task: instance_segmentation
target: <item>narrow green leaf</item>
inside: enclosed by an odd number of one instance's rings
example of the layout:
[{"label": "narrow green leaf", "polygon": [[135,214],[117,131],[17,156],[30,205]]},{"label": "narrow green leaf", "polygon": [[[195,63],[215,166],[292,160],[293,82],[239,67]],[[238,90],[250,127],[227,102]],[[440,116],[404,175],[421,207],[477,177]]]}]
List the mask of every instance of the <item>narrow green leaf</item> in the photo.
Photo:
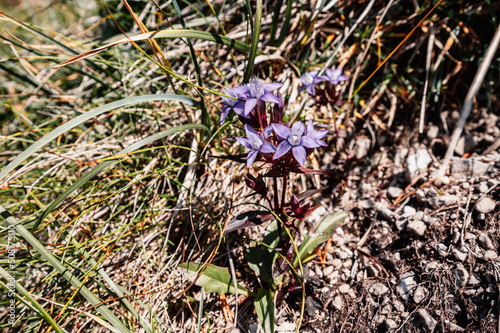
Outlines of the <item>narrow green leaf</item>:
[{"label": "narrow green leaf", "polygon": [[[234,284],[230,273],[227,268],[220,267],[210,264],[206,268],[196,281],[196,285],[203,287],[206,292],[210,293],[214,292],[220,294],[230,293],[235,294]],[[203,264],[197,263],[183,263],[178,266],[184,271],[186,277],[192,281],[196,279],[198,272],[205,267]],[[255,295],[239,284],[237,284],[237,290],[239,295]]]},{"label": "narrow green leaf", "polygon": [[[340,224],[348,215],[346,212],[340,212],[324,217],[318,224],[313,233],[308,233],[305,237],[303,242],[297,251],[302,262],[306,257],[309,254],[318,246],[329,239],[334,234],[335,230]],[[298,263],[298,256],[294,260],[293,264],[295,267]]]},{"label": "narrow green leaf", "polygon": [[86,182],[110,166],[119,161],[119,157],[126,155],[150,143],[165,137],[181,131],[193,129],[202,129],[208,131],[208,130],[205,126],[198,124],[188,124],[169,129],[145,138],[116,153],[117,158],[110,159],[103,162],[85,174],[75,182],[46,208],[43,213],[39,218],[37,223],[34,227],[35,230],[39,224],[49,214],[65,199]]},{"label": "narrow green leaf", "polygon": [[0,205],[0,215],[7,221],[9,225],[14,225],[18,234],[24,239],[53,267],[74,287],[81,290],[79,291],[91,305],[95,307],[97,311],[101,313],[119,332],[129,332],[128,328],[105,306],[103,302],[96,297],[87,287],[83,286],[80,280],[72,274],[70,270],[57,260],[57,258],[51,253],[22,225],[18,224],[17,220]]},{"label": "narrow green leaf", "polygon": [[256,0],[256,12],[254,16],[255,21],[252,32],[252,37],[250,49],[250,52],[244,77],[244,83],[248,82],[253,72],[254,63],[257,52],[260,35],[262,15],[262,0]]},{"label": "narrow green leaf", "polygon": [[274,315],[275,307],[273,299],[273,294],[271,290],[259,289],[255,301],[255,305],[257,314],[264,332],[269,333],[274,333]]},{"label": "narrow green leaf", "polygon": [[245,255],[249,266],[255,273],[271,285],[274,285],[272,276],[272,272],[273,260],[274,254],[268,249],[263,249],[256,247],[251,247],[246,250]]},{"label": "narrow green leaf", "polygon": [[90,119],[106,112],[128,105],[136,104],[144,102],[157,101],[161,100],[168,101],[176,101],[184,103],[191,106],[193,105],[193,100],[182,96],[167,94],[160,94],[156,95],[150,95],[138,96],[120,100],[101,106],[83,114],[63,124],[44,136],[31,146],[26,149],[4,168],[0,172],[0,183],[13,170],[28,158],[51,141],[61,135]]}]

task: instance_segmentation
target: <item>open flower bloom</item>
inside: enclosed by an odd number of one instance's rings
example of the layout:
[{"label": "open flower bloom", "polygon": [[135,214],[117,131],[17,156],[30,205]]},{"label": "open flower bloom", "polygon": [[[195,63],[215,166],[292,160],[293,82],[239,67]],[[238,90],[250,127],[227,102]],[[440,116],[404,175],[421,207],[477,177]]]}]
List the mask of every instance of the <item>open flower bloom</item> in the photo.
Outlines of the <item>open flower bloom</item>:
[{"label": "open flower bloom", "polygon": [[247,157],[247,167],[250,167],[252,165],[259,153],[273,153],[277,150],[271,143],[265,142],[265,138],[263,134],[256,131],[250,126],[247,123],[245,126],[245,131],[248,138],[236,137],[236,140],[246,148],[250,150]]},{"label": "open flower bloom", "polygon": [[314,85],[323,81],[327,78],[326,77],[317,75],[318,71],[313,71],[305,73],[299,78],[302,84],[302,85],[299,90],[299,92],[305,89],[306,89],[309,94],[311,95],[315,95],[315,90]]},{"label": "open flower bloom", "polygon": [[315,129],[313,124],[312,119],[310,119],[307,126],[306,132],[306,136],[310,137],[320,146],[327,146],[327,144],[322,140],[326,135],[329,131],[327,130],[317,130]]},{"label": "open flower bloom", "polygon": [[291,129],[285,125],[273,123],[272,126],[279,140],[283,140],[278,146],[276,152],[273,157],[273,160],[279,159],[291,150],[296,161],[302,166],[304,166],[306,157],[306,148],[316,148],[320,146],[312,137],[302,135],[305,133],[305,125],[299,121],[293,124]]},{"label": "open flower bloom", "polygon": [[230,110],[232,110],[239,115],[245,116],[244,115],[245,101],[239,99],[244,99],[246,91],[245,87],[226,88],[224,92],[226,95],[234,97],[238,99],[235,99],[222,96],[224,103],[222,107],[222,111],[220,125],[222,126]]},{"label": "open flower bloom", "polygon": [[283,102],[277,96],[271,93],[273,91],[278,89],[284,85],[280,83],[275,83],[263,84],[262,80],[254,76],[250,80],[249,84],[246,86],[247,92],[244,112],[247,117],[255,107],[260,100],[273,103],[281,104]]},{"label": "open flower bloom", "polygon": [[337,85],[339,82],[344,81],[348,79],[348,77],[344,75],[342,75],[343,68],[341,67],[333,70],[327,67],[325,69],[326,76],[325,80],[329,82],[334,85]]}]

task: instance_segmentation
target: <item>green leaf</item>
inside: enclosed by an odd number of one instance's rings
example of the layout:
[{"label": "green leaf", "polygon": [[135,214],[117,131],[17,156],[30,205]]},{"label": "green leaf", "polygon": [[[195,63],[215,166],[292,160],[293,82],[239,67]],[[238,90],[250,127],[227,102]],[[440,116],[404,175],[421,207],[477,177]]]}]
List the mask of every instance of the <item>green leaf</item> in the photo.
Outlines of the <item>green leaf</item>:
[{"label": "green leaf", "polygon": [[[219,267],[211,264],[206,266],[199,263],[183,263],[178,266],[186,272],[185,276],[192,281],[196,279],[196,285],[204,287],[205,291],[210,293],[213,292],[220,294],[230,293],[235,295],[234,283],[232,277],[227,268]],[[251,296],[255,295],[248,290],[237,283],[237,294]],[[201,274],[198,279],[197,273]]]},{"label": "green leaf", "polygon": [[250,268],[259,276],[262,278],[274,288],[274,281],[272,277],[272,270],[273,260],[274,254],[268,249],[263,249],[256,247],[251,247],[246,250],[246,258]]},{"label": "green leaf", "polygon": [[63,124],[44,136],[17,156],[13,161],[8,164],[5,168],[0,171],[0,183],[7,175],[24,161],[51,141],[79,125],[92,118],[104,113],[124,106],[146,102],[164,100],[181,102],[191,106],[193,105],[193,100],[186,97],[169,94],[160,94],[156,95],[150,95],[138,96],[124,99],[107,104],[101,106],[83,114]]},{"label": "green leaf", "polygon": [[[346,212],[339,212],[334,214],[324,217],[318,224],[314,232],[306,235],[303,242],[299,248],[298,253],[301,260],[303,262],[307,255],[311,253],[315,248],[324,242],[331,238],[335,230],[339,225],[348,215]],[[294,260],[293,264],[295,267],[298,263],[298,256]]]},{"label": "green leaf", "polygon": [[257,295],[255,302],[256,311],[264,332],[270,333],[274,333],[274,314],[275,308],[273,298],[273,294],[271,290],[259,289]]},{"label": "green leaf", "polygon": [[244,81],[246,84],[249,80],[253,72],[253,69],[258,47],[259,40],[261,27],[262,13],[262,0],[257,0],[256,3],[255,22],[253,28],[252,35],[250,52],[244,76]]}]

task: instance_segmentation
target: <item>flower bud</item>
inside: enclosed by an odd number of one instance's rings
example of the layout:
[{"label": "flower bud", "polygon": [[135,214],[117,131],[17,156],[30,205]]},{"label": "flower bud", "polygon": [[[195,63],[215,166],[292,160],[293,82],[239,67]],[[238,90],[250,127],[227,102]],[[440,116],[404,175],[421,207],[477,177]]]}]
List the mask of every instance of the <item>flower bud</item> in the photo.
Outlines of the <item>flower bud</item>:
[{"label": "flower bud", "polygon": [[245,181],[248,187],[249,187],[253,190],[259,194],[263,196],[267,196],[267,190],[266,185],[262,178],[256,178],[249,173],[248,173],[246,177],[245,176]]}]

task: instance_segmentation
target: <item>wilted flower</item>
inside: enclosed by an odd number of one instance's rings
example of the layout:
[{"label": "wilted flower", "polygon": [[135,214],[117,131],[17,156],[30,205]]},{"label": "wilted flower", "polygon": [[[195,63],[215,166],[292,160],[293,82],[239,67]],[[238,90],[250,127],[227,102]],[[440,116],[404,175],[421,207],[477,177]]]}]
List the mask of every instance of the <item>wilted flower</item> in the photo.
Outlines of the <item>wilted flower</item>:
[{"label": "wilted flower", "polygon": [[318,71],[313,71],[305,73],[299,78],[302,84],[302,85],[299,90],[299,92],[305,89],[306,89],[309,94],[311,95],[315,95],[315,89],[314,85],[323,81],[327,78],[326,77],[317,75]]},{"label": "wilted flower", "polygon": [[[245,101],[222,96],[224,103],[222,107],[222,111],[220,125],[224,125],[223,124],[230,110],[232,110],[239,115],[245,116],[244,115]],[[245,87],[235,87],[233,88],[226,88],[224,92],[226,95],[231,96],[237,98],[244,98],[246,91]]]},{"label": "wilted flower", "polygon": [[276,148],[270,142],[265,142],[265,138],[263,134],[256,131],[250,126],[247,123],[245,126],[245,131],[248,138],[236,137],[236,140],[246,148],[250,150],[247,157],[247,167],[250,167],[252,165],[259,153],[272,153],[276,151]]},{"label": "wilted flower", "polygon": [[252,175],[249,172],[245,178],[245,181],[248,187],[252,188],[251,189],[265,197],[266,196],[268,191],[265,183],[262,178],[256,178]]},{"label": "wilted flower", "polygon": [[326,135],[329,131],[327,130],[317,130],[315,129],[311,118],[309,120],[306,131],[306,136],[310,137],[320,146],[327,146],[327,144],[322,140]]},{"label": "wilted flower", "polygon": [[308,203],[304,205],[301,205],[301,203],[299,199],[294,195],[292,195],[291,205],[292,207],[292,212],[294,213],[294,217],[298,219],[302,219],[306,216],[307,216],[312,206]]},{"label": "wilted flower", "polygon": [[343,68],[341,67],[333,70],[327,67],[325,69],[326,78],[324,79],[334,85],[337,85],[339,82],[344,81],[348,79],[348,77],[344,75],[342,75]]},{"label": "wilted flower", "polygon": [[303,136],[305,129],[305,125],[299,121],[294,123],[291,129],[285,125],[273,123],[272,126],[279,140],[283,140],[278,146],[276,152],[273,157],[273,160],[278,159],[286,154],[291,149],[294,157],[301,166],[304,166],[306,157],[306,152],[305,148],[316,148],[320,146],[314,139],[308,136]]},{"label": "wilted flower", "polygon": [[255,107],[260,100],[267,102],[276,103],[282,103],[278,97],[271,93],[273,91],[283,86],[283,84],[279,83],[275,83],[263,84],[262,80],[254,76],[250,80],[249,84],[246,86],[247,92],[244,114],[248,115]]}]

